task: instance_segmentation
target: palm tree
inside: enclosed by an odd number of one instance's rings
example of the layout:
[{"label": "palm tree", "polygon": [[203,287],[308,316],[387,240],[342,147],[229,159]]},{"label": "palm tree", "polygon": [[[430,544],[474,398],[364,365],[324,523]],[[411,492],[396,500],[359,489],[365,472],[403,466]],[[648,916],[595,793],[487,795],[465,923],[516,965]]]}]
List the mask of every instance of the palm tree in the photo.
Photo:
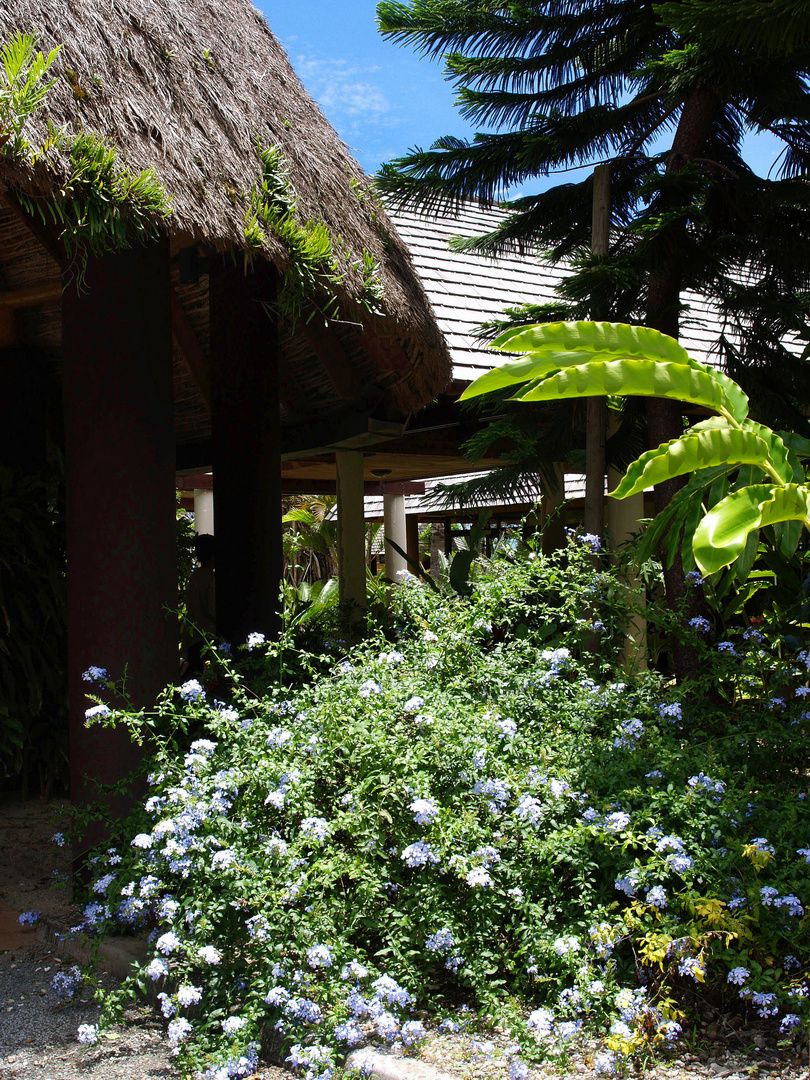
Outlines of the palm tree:
[{"label": "palm tree", "polygon": [[[381,0],[377,12],[382,32],[443,60],[462,114],[483,127],[472,141],[446,136],[427,150],[415,149],[384,168],[378,184],[393,204],[436,209],[471,197],[489,203],[507,199],[507,212],[500,226],[485,236],[458,241],[458,247],[487,254],[509,249],[542,251],[554,262],[567,262],[576,272],[564,285],[568,318],[590,317],[593,311],[612,321],[643,323],[677,338],[688,311],[681,297],[687,289],[703,294],[716,307],[722,328],[714,347],[759,406],[757,420],[809,430],[802,411],[810,398],[808,371],[783,344],[786,334],[810,336],[807,297],[810,280],[810,197],[806,180],[810,165],[810,99],[807,49],[771,53],[749,45],[729,46],[720,34],[705,35],[686,18],[696,6],[688,0],[661,5],[651,0],[536,0],[519,4],[501,0]],[[610,161],[612,214],[608,254],[590,254],[592,178],[568,181],[509,201],[510,191],[541,178]],[[684,426],[678,402],[651,400],[645,408],[652,446],[679,436]],[[749,134],[768,131],[783,145],[776,180],[759,176],[746,158]],[[665,574],[670,603],[687,594],[678,561]],[[677,489],[677,481],[656,487],[656,509],[665,507]],[[737,5],[722,4],[732,24]]]}]

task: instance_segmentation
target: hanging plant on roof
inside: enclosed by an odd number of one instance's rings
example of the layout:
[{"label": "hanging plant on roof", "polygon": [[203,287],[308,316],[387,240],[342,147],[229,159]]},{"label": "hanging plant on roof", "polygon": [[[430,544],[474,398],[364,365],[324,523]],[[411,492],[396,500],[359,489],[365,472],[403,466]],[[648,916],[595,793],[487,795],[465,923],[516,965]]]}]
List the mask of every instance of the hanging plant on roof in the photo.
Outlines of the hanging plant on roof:
[{"label": "hanging plant on roof", "polygon": [[108,145],[100,135],[85,131],[73,136],[66,128],[55,129],[49,124],[47,139],[35,148],[25,136],[26,121],[45,104],[56,79],[46,79],[60,51],[60,45],[46,56],[36,49],[36,35],[17,32],[0,49],[0,156],[9,157],[23,164],[38,165],[50,161],[54,184],[52,197],[35,197],[15,189],[11,198],[31,216],[49,226],[57,225],[59,238],[73,264],[78,283],[82,283],[88,253],[102,255],[128,248],[134,242],[142,243],[157,236],[160,222],[171,216],[171,199],[151,168],[134,173],[121,163],[117,147]]}]

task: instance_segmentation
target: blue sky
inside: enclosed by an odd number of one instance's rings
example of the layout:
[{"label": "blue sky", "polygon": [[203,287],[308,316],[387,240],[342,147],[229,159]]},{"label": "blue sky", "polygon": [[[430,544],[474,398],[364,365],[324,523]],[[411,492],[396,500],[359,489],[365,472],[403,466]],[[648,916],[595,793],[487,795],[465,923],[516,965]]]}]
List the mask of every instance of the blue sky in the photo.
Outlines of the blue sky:
[{"label": "blue sky", "polygon": [[[474,132],[453,106],[453,87],[444,79],[441,64],[420,58],[411,47],[384,40],[376,27],[376,0],[254,0],[285,48],[299,77],[366,172],[374,173],[381,163],[403,154],[415,146],[427,147],[440,135],[470,136]],[[750,163],[762,174],[767,173],[778,144],[769,137],[758,137],[752,144]],[[535,190],[549,182],[538,181]],[[556,181],[573,178],[570,173]]]}]

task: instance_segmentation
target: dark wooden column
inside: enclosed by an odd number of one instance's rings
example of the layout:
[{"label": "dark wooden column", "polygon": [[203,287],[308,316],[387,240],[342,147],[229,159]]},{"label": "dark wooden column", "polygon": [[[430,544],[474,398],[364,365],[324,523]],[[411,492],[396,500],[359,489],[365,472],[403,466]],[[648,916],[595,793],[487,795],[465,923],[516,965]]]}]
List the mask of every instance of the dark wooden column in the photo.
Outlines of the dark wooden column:
[{"label": "dark wooden column", "polygon": [[274,636],[279,630],[278,597],[282,568],[280,445],[277,330],[262,302],[273,304],[276,292],[276,272],[262,260],[246,273],[242,259],[221,258],[211,267],[210,284],[211,401],[212,407],[212,460],[214,479],[214,515],[217,545],[216,560],[217,633],[233,644],[241,644],[252,631]]},{"label": "dark wooden column", "polygon": [[[127,673],[127,687],[136,705],[150,704],[177,672],[177,630],[175,618],[165,611],[177,605],[172,356],[168,242],[159,242],[147,248],[89,261],[83,292],[71,283],[63,298],[64,398],[67,508],[68,613],[72,799],[80,804],[94,797],[93,781],[114,782],[128,772],[140,755],[125,731],[83,727],[88,685],[80,677],[91,664],[106,668],[114,679]],[[111,804],[112,813],[121,813],[125,803],[118,799]]]}]

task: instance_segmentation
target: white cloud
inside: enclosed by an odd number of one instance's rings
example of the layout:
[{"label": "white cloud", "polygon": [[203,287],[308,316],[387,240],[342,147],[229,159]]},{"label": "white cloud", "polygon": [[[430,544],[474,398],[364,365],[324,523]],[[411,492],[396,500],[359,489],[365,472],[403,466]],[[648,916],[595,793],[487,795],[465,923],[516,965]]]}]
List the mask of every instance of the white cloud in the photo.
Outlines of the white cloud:
[{"label": "white cloud", "polygon": [[378,80],[372,77],[382,70],[379,65],[348,63],[344,60],[312,57],[298,55],[293,58],[293,65],[302,82],[333,124],[349,135],[363,127],[382,125],[387,126],[398,122],[392,102]]}]

